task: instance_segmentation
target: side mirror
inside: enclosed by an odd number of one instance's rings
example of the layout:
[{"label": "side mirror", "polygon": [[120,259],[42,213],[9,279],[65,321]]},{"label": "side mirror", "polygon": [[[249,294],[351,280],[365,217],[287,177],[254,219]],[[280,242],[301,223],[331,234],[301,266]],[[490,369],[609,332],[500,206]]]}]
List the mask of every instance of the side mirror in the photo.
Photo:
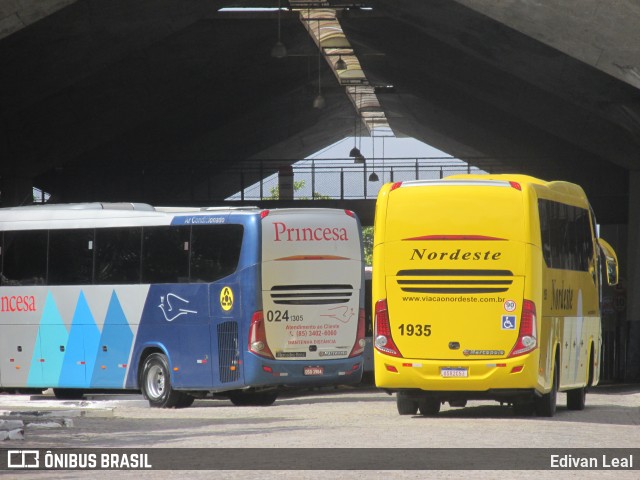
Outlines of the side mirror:
[{"label": "side mirror", "polygon": [[608,242],[601,238],[598,238],[598,242],[600,250],[603,256],[605,263],[607,279],[607,283],[612,286],[617,285],[618,281],[618,263],[617,256],[614,250]]}]

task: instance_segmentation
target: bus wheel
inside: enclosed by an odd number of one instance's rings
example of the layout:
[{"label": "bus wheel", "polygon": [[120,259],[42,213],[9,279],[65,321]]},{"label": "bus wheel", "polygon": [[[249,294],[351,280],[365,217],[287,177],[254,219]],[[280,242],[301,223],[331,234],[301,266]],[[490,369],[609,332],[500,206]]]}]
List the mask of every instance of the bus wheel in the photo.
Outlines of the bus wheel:
[{"label": "bus wheel", "polygon": [[558,384],[559,380],[558,375],[558,365],[556,361],[553,373],[553,378],[551,391],[545,394],[540,397],[536,397],[535,402],[536,412],[538,416],[545,417],[553,417],[556,411],[557,396]]},{"label": "bus wheel", "polygon": [[589,368],[587,374],[587,385],[584,387],[567,391],[567,408],[570,410],[575,410],[577,411],[584,410],[585,406],[587,388],[593,384],[593,377],[594,367],[592,362],[593,354],[593,344],[590,349],[589,362],[588,361]]},{"label": "bus wheel", "polygon": [[424,398],[419,400],[418,405],[419,410],[421,415],[426,416],[436,415],[440,410],[441,403],[439,400],[430,398]]},{"label": "bus wheel", "polygon": [[83,390],[79,389],[59,388],[54,388],[53,391],[54,394],[57,399],[70,400],[77,400],[82,399],[84,394]]},{"label": "bus wheel", "polygon": [[229,400],[236,406],[269,406],[273,404],[277,398],[278,394],[278,391],[252,392],[234,391],[229,393]]},{"label": "bus wheel", "polygon": [[418,401],[408,397],[402,392],[397,392],[397,410],[400,415],[415,415],[418,410]]},{"label": "bus wheel", "polygon": [[567,393],[567,408],[570,410],[582,410],[585,408],[586,392],[586,387],[576,389],[568,390]]},{"label": "bus wheel", "polygon": [[151,407],[162,408],[178,408],[189,405],[180,402],[186,402],[187,395],[172,389],[168,363],[166,356],[160,353],[153,353],[146,358],[142,371],[142,378],[141,386],[144,397],[148,400]]}]

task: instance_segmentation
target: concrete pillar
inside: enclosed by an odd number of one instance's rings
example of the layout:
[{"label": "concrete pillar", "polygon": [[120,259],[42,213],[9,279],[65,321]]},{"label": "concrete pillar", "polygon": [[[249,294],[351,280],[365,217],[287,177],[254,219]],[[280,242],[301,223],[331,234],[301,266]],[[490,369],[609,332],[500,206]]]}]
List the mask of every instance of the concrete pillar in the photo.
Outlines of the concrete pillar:
[{"label": "concrete pillar", "polygon": [[33,203],[33,184],[31,178],[23,177],[18,177],[7,175],[3,175],[0,179],[0,199],[2,207],[6,207],[26,205]]},{"label": "concrete pillar", "polygon": [[629,171],[629,192],[628,245],[627,253],[628,267],[628,288],[626,293],[628,330],[627,359],[625,381],[640,381],[640,171]]}]

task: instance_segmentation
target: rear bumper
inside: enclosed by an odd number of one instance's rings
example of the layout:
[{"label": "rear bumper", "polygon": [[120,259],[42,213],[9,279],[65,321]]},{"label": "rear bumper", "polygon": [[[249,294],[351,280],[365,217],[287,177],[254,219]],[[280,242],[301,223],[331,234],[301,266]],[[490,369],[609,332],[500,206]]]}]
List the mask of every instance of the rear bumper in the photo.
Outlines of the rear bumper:
[{"label": "rear bumper", "polygon": [[490,389],[486,391],[427,391],[415,389],[398,389],[397,392],[402,394],[403,398],[417,400],[428,398],[444,402],[475,400],[491,400],[509,402],[528,400],[532,399],[536,394],[535,389]]},{"label": "rear bumper", "polygon": [[[246,360],[245,367],[245,384],[253,386],[313,386],[358,384],[361,380],[363,371],[363,356],[345,359],[320,362],[308,361],[295,361],[269,360],[252,355],[252,358]],[[306,367],[322,367],[322,375],[305,375]]]},{"label": "rear bumper", "polygon": [[[494,392],[501,391],[500,396],[517,395],[521,392],[530,394],[534,390],[543,391],[537,371],[538,357],[536,353],[510,359],[456,360],[429,360],[398,358],[384,355],[375,351],[375,370],[376,386],[392,391],[409,390],[436,392],[446,392],[450,399],[453,392],[459,392],[459,398],[471,399],[496,398]],[[463,369],[466,373],[467,377],[443,377],[443,369]]]}]

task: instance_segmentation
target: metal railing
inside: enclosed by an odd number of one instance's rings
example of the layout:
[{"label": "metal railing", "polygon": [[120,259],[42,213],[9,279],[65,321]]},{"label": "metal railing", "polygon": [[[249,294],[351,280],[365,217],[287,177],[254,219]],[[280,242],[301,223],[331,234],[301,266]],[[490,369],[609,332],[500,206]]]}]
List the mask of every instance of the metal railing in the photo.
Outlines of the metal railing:
[{"label": "metal railing", "polygon": [[[234,184],[233,177],[237,174],[238,192],[228,197],[232,200],[260,200],[277,199],[281,197],[280,189],[289,182],[293,184],[293,199],[337,199],[341,200],[360,199],[374,199],[382,185],[388,182],[431,179],[439,179],[450,175],[462,173],[485,173],[487,167],[479,168],[457,159],[409,158],[369,159],[363,164],[356,164],[353,159],[312,159],[302,160],[290,165],[282,161],[267,160],[259,161],[225,172],[225,176]],[[370,176],[375,173],[375,178]]]},{"label": "metal railing", "polygon": [[[481,168],[450,157],[414,157],[410,158],[367,158],[366,163],[356,164],[353,158],[321,158],[299,160],[285,159],[255,159],[236,163],[231,159],[193,165],[181,165],[178,161],[171,163],[129,165],[125,182],[129,182],[135,200],[159,204],[169,202],[177,204],[210,204],[242,201],[283,200],[358,200],[375,199],[383,184],[389,182],[443,178],[449,175],[461,173],[477,173],[498,171],[502,168],[497,161],[489,167],[486,158],[481,161]],[[82,184],[88,175],[87,171],[81,168],[65,167],[51,183],[61,187]],[[91,176],[109,179],[117,177],[111,164],[92,165]],[[105,191],[98,188],[83,197],[83,201],[105,201]],[[34,203],[45,203],[53,191],[34,195]],[[287,180],[290,187],[288,192],[279,191]],[[374,172],[378,178],[375,182],[369,178]]]}]

